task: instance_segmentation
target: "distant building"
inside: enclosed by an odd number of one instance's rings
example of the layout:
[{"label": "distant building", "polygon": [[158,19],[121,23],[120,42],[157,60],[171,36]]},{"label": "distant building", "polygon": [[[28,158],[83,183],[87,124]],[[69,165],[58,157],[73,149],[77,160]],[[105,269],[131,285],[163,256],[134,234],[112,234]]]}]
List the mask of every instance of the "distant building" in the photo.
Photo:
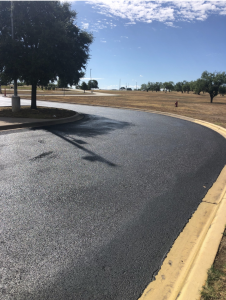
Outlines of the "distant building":
[{"label": "distant building", "polygon": [[132,89],[130,88],[125,89],[128,91],[132,91]]}]

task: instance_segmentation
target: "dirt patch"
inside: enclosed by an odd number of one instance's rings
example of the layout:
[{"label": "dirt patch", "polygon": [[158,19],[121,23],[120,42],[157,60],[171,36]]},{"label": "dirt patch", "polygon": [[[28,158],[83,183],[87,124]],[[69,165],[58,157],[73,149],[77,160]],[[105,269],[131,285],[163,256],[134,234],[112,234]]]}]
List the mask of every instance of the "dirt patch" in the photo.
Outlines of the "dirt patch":
[{"label": "dirt patch", "polygon": [[24,118],[45,119],[56,119],[70,117],[76,114],[76,113],[77,112],[68,110],[55,108],[45,107],[38,107],[35,110],[30,108],[30,106],[21,106],[21,108],[19,112],[12,112],[12,108],[10,107],[0,107],[0,117],[7,117]]}]

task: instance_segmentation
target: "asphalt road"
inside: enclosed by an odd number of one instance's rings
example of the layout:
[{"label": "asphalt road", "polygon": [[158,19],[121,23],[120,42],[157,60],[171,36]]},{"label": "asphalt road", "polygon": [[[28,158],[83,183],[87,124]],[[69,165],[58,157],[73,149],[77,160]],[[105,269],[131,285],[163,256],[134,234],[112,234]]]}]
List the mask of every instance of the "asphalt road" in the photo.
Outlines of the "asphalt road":
[{"label": "asphalt road", "polygon": [[61,104],[55,106],[73,109],[86,115],[80,122],[43,128],[15,130],[0,133],[0,193],[1,237],[0,241],[1,253],[1,299],[32,300],[70,300],[136,300],[159,269],[164,258],[175,240],[219,174],[226,162],[226,142],[224,138],[207,128],[182,120],[143,112],[106,108]]}]

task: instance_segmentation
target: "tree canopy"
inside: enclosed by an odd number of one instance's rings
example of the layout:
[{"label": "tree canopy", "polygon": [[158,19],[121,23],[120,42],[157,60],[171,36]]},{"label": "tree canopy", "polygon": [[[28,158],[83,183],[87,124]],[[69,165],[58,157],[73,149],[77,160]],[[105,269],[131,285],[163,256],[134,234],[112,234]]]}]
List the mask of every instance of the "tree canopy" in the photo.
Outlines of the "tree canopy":
[{"label": "tree canopy", "polygon": [[173,90],[174,90],[174,83],[171,81],[167,82],[165,82],[162,84],[163,88],[167,91],[168,89],[169,92]]},{"label": "tree canopy", "polygon": [[14,39],[12,39],[12,32],[10,16],[11,12],[11,1],[0,1],[0,73],[10,80],[18,79],[23,80],[28,84],[32,84],[32,98],[31,107],[36,109],[36,89],[37,85],[41,85],[46,86],[51,81],[55,81],[58,76],[63,84],[76,85],[81,77],[83,77],[89,55],[89,47],[93,39],[92,35],[78,28],[75,24],[76,12],[70,9],[70,4],[57,1],[14,1],[14,11],[17,12],[13,14]]},{"label": "tree canopy", "polygon": [[88,89],[88,84],[87,86],[86,82],[83,81],[80,87],[83,91],[84,89],[84,94],[86,89],[87,91]]},{"label": "tree canopy", "polygon": [[183,82],[177,82],[175,85],[174,89],[178,92],[182,92],[183,94]]},{"label": "tree canopy", "polygon": [[144,90],[148,92],[149,88],[147,84],[142,84],[141,86],[141,90]]},{"label": "tree canopy", "polygon": [[185,80],[183,82],[183,88],[182,86],[183,92],[185,92],[189,93],[191,88],[190,87],[190,82],[189,82]]},{"label": "tree canopy", "polygon": [[98,88],[98,81],[96,80],[89,80],[88,83],[88,89],[91,90],[91,88]]},{"label": "tree canopy", "polygon": [[213,98],[219,94],[219,88],[224,84],[226,84],[226,76],[225,72],[219,73],[221,72],[208,73],[210,72],[204,71],[201,76],[202,82],[203,80],[204,90],[205,92],[209,93],[210,97],[210,101],[211,103],[213,102]]},{"label": "tree canopy", "polygon": [[191,91],[199,95],[200,95],[200,92],[206,93],[205,92],[209,93],[210,97],[210,102],[212,103],[213,102],[213,98],[219,94],[225,95],[226,91],[226,73],[224,72],[216,72],[212,73],[205,71],[204,71],[199,79],[192,81],[189,82],[185,80],[182,82],[178,82],[174,85],[175,84],[171,81],[162,83],[160,82],[148,82],[148,84],[142,84],[141,86],[141,90],[150,90],[155,91],[153,90],[159,91],[161,86],[165,91],[169,91],[174,90],[178,92],[185,92],[189,93]]},{"label": "tree canopy", "polygon": [[223,86],[220,86],[219,90],[219,94],[223,95],[226,94],[226,85],[221,85]]}]

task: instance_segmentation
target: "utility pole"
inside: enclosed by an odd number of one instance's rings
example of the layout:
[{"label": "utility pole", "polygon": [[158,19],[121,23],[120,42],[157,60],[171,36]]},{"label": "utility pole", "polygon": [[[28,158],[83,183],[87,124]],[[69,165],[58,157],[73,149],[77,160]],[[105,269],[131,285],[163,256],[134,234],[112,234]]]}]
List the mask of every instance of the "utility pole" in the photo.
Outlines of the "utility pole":
[{"label": "utility pole", "polygon": [[[18,97],[17,92],[17,78],[14,78],[14,95],[12,97],[12,112],[18,112],[20,109],[20,97]],[[14,32],[13,19],[13,15],[14,5],[12,0],[11,2],[11,24],[12,36],[12,40],[14,40]]]},{"label": "utility pole", "polygon": [[120,91],[121,83],[121,78],[119,81],[119,89]]},{"label": "utility pole", "polygon": [[137,81],[136,83],[136,91],[137,89]]}]

